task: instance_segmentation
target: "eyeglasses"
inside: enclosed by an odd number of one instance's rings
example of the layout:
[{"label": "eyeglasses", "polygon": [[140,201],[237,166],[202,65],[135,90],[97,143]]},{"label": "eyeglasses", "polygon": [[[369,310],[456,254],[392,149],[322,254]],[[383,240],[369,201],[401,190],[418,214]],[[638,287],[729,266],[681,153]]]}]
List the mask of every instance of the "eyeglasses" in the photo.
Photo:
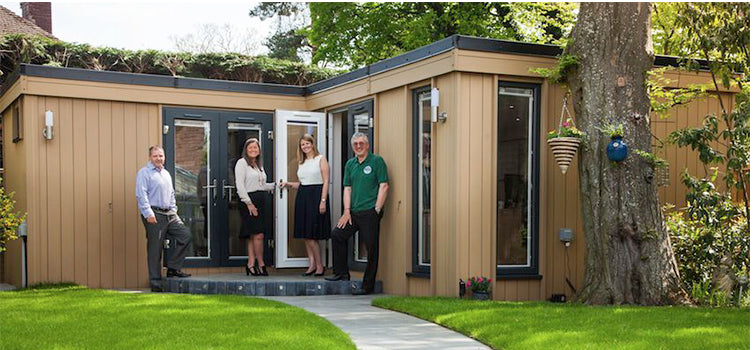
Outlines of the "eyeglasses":
[{"label": "eyeglasses", "polygon": [[352,145],[357,146],[364,146],[368,144],[365,142],[353,142]]}]

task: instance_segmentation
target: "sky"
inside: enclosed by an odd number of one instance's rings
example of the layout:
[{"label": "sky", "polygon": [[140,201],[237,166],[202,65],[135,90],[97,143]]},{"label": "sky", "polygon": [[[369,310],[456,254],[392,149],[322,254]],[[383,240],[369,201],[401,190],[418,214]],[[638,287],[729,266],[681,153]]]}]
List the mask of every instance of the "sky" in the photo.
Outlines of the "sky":
[{"label": "sky", "polygon": [[[185,2],[114,2],[106,3],[58,2],[52,1],[52,21],[53,35],[64,41],[136,50],[143,49],[153,49],[169,51],[176,51],[173,37],[179,38],[198,33],[202,24],[215,24],[219,26],[230,25],[235,33],[242,33],[250,41],[256,41],[258,48],[257,54],[266,53],[266,48],[261,44],[270,32],[274,30],[275,21],[269,19],[263,22],[248,15],[249,10],[255,6],[254,2],[215,3]],[[1,5],[21,16],[20,2],[0,2]]]}]

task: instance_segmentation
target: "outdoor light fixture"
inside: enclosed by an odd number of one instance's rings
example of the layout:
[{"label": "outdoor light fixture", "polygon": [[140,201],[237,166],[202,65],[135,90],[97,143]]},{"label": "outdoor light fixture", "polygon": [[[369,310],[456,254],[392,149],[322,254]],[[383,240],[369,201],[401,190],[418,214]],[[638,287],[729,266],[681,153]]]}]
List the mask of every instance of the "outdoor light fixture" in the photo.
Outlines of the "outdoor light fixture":
[{"label": "outdoor light fixture", "polygon": [[54,123],[53,116],[53,112],[49,110],[48,109],[45,113],[45,126],[43,130],[43,136],[48,140],[52,140],[53,138],[53,127]]},{"label": "outdoor light fixture", "polygon": [[565,247],[569,247],[571,242],[573,239],[573,233],[572,229],[568,228],[560,228],[559,233],[559,237],[560,241],[564,243]]},{"label": "outdoor light fixture", "polygon": [[432,88],[430,92],[430,96],[431,116],[431,122],[436,123],[438,119],[439,94],[439,90],[436,88]]}]

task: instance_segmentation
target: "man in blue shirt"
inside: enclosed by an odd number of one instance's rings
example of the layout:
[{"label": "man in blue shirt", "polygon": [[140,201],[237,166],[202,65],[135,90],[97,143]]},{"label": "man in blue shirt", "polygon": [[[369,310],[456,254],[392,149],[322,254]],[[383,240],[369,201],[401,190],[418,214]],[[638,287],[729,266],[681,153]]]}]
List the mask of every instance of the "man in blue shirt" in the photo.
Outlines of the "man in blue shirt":
[{"label": "man in blue shirt", "polygon": [[167,238],[170,242],[175,244],[175,248],[171,257],[167,257],[168,277],[187,277],[191,275],[181,271],[191,237],[190,232],[178,216],[175,195],[170,174],[164,167],[165,158],[164,151],[161,146],[150,146],[149,151],[150,162],[138,172],[136,180],[136,196],[143,223],[146,229],[147,243],[147,255],[150,285],[153,292],[162,292],[161,262],[162,258],[163,240]]}]

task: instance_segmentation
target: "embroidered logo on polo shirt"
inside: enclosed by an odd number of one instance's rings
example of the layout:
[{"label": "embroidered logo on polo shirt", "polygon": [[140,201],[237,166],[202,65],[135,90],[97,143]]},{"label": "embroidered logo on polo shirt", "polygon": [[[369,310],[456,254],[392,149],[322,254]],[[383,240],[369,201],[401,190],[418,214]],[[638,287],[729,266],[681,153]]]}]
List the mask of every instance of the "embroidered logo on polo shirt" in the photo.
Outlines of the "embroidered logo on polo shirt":
[{"label": "embroidered logo on polo shirt", "polygon": [[363,170],[364,174],[370,174],[372,171],[372,167],[367,165]]}]

